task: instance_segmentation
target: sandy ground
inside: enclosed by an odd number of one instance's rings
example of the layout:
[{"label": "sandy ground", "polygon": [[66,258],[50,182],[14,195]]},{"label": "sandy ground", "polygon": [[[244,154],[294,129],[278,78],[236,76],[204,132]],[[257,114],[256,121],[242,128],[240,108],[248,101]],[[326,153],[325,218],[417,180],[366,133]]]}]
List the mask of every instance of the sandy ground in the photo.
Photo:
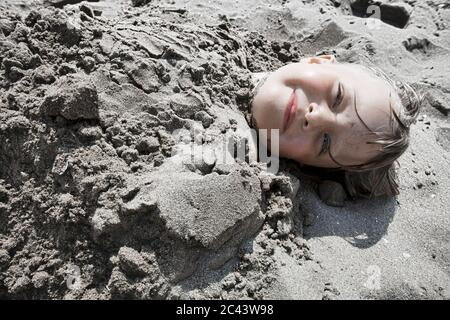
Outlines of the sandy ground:
[{"label": "sandy ground", "polygon": [[[60,12],[64,0],[6,0],[2,5],[0,48],[2,63],[0,77],[0,298],[131,298],[146,299],[209,298],[268,299],[450,299],[449,151],[450,127],[448,121],[449,101],[450,6],[443,1],[379,1],[383,23],[359,17],[366,13],[367,1],[195,1],[165,1],[134,7],[126,0],[98,1],[69,4]],[[201,161],[186,162],[182,153],[171,156],[177,142],[168,134],[179,128],[196,129],[210,150],[215,150],[221,135],[249,127],[243,116],[248,95],[250,73],[274,69],[308,54],[334,53],[340,61],[359,62],[371,61],[378,67],[420,88],[427,96],[418,123],[412,127],[410,148],[400,160],[399,176],[401,192],[397,198],[347,202],[343,208],[328,207],[318,197],[313,184],[297,174],[291,164],[282,162],[278,176],[267,175],[259,166],[242,163],[223,165],[214,151]]]}]

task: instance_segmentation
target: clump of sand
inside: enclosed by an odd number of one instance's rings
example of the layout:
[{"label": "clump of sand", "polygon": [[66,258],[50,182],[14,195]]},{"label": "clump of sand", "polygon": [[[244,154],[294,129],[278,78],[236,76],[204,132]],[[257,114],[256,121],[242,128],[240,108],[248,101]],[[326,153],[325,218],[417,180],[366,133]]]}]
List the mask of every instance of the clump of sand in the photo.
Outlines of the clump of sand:
[{"label": "clump of sand", "polygon": [[[249,129],[245,117],[251,90],[250,73],[294,59],[287,46],[278,56],[260,35],[254,33],[245,38],[237,34],[226,20],[216,25],[200,26],[190,19],[155,8],[132,9],[117,20],[97,19],[85,6],[75,5],[59,10],[51,7],[34,10],[22,18],[6,9],[2,10],[1,36],[0,111],[0,225],[0,296],[15,298],[173,298],[199,295],[207,297],[264,297],[264,290],[270,283],[270,271],[274,246],[282,244],[287,252],[301,261],[308,249],[301,239],[301,218],[295,196],[300,182],[292,175],[272,175],[258,163],[222,162],[220,157],[231,151],[219,149],[221,137],[227,134],[239,138],[239,131]],[[177,150],[181,145],[173,131],[182,129],[188,132],[188,139],[204,148],[206,156],[194,160]],[[180,288],[201,282],[206,290],[192,292]],[[232,273],[232,265],[237,265],[240,271]],[[251,245],[253,236],[259,233],[255,243]]]}]

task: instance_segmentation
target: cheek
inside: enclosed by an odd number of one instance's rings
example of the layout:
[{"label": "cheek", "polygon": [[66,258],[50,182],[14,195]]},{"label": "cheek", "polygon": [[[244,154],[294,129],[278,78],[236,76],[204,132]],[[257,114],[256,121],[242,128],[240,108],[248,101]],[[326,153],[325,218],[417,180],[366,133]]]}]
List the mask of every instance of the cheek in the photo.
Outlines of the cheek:
[{"label": "cheek", "polygon": [[265,115],[270,112],[273,107],[273,103],[277,95],[278,87],[273,81],[268,81],[260,88],[254,100],[253,104],[255,113],[258,114]]},{"label": "cheek", "polygon": [[280,95],[280,86],[275,82],[270,82],[266,84],[261,88],[261,100],[263,104],[270,108],[273,108],[277,99]]},{"label": "cheek", "polygon": [[253,114],[260,128],[276,128],[281,129],[285,106],[284,105],[288,100],[292,90],[271,78],[271,81],[267,81],[260,89],[253,102]]},{"label": "cheek", "polygon": [[312,157],[314,152],[312,140],[307,137],[298,138],[294,139],[292,138],[280,137],[280,156],[296,160],[300,162],[310,161]]}]

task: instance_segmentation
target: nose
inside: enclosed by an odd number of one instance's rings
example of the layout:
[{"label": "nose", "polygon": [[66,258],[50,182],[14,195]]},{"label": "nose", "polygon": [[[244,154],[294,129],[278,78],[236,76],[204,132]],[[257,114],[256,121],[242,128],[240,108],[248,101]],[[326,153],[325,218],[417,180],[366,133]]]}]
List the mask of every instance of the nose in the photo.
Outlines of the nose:
[{"label": "nose", "polygon": [[333,116],[331,112],[327,110],[326,106],[319,105],[313,102],[314,103],[310,103],[306,110],[304,118],[304,122],[303,126],[305,130],[330,130],[330,128],[333,124]]}]

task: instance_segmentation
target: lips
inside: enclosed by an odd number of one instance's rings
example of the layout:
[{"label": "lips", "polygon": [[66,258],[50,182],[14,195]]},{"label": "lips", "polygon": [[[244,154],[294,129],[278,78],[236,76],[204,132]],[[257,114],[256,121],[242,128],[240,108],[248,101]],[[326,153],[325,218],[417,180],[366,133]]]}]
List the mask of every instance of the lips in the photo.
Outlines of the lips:
[{"label": "lips", "polygon": [[295,117],[295,115],[297,108],[297,99],[295,94],[295,90],[294,90],[291,95],[285,109],[284,115],[283,128],[282,130],[283,132],[287,130],[291,124]]}]

